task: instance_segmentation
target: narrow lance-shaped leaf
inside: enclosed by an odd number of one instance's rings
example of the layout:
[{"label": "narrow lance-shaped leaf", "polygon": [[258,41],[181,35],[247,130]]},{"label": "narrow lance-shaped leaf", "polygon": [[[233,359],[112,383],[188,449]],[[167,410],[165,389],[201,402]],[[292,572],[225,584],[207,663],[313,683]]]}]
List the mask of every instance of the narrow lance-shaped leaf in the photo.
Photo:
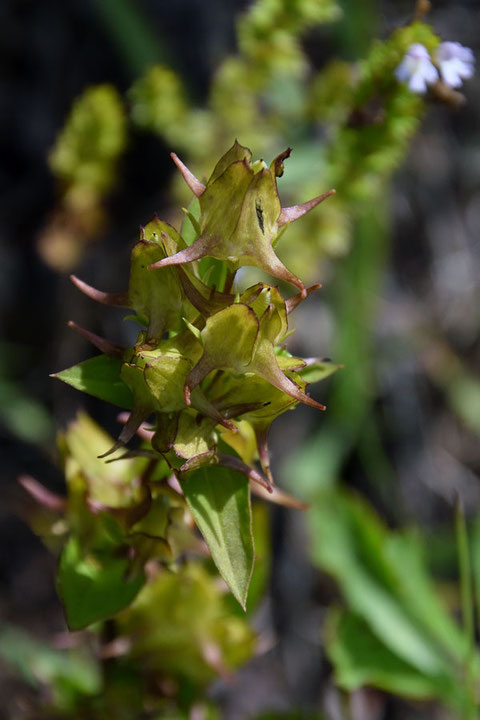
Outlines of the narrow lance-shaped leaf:
[{"label": "narrow lance-shaped leaf", "polygon": [[130,390],[121,378],[121,371],[122,363],[121,359],[107,355],[100,355],[82,362],[65,370],[51,375],[76,389],[84,392],[123,408],[130,409],[133,404],[133,396]]},{"label": "narrow lance-shaped leaf", "polygon": [[196,522],[206,541],[217,568],[235,597],[244,609],[254,564],[254,551],[249,484],[247,479],[240,473],[214,466],[196,470],[180,480],[187,502]]}]

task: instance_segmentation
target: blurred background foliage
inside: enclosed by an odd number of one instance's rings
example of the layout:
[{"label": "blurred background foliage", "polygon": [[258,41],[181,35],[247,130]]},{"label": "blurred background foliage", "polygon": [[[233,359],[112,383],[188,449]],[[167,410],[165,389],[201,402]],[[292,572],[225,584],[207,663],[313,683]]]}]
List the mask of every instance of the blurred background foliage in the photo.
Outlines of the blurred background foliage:
[{"label": "blurred background foliage", "polygon": [[[112,0],[35,4],[27,0],[8,0],[0,11],[5,72],[2,82],[11,112],[4,117],[1,246],[2,351],[0,361],[0,423],[6,501],[1,516],[2,599],[0,717],[237,718],[475,718],[480,668],[474,643],[480,583],[479,454],[480,415],[478,241],[479,207],[478,119],[480,92],[478,78],[465,86],[467,104],[455,93],[419,97],[395,80],[393,73],[410,44],[420,41],[432,52],[440,39],[457,40],[478,51],[479,18],[474,1],[436,2],[426,19],[413,2],[306,0],[139,2]],[[106,466],[90,456],[102,431],[84,414],[69,426],[55,451],[55,428],[72,420],[80,404],[115,435],[115,413],[100,403],[49,384],[48,373],[73,364],[91,351],[63,325],[70,317],[113,340],[131,339],[133,330],[113,308],[100,313],[70,287],[66,275],[74,270],[93,285],[114,291],[125,287],[129,252],[138,228],[156,213],[178,227],[189,195],[167,157],[173,149],[201,179],[235,137],[267,161],[290,145],[294,150],[279,185],[284,207],[336,187],[337,195],[287,230],[276,249],[283,262],[306,283],[321,281],[325,288],[309,298],[297,315],[289,349],[298,355],[328,355],[346,367],[316,392],[329,408],[321,419],[306,407],[279,419],[271,437],[274,473],[284,487],[311,504],[308,513],[256,506],[257,565],[246,619],[219,584],[194,535],[175,539],[196,558],[180,564],[167,557],[178,499],[157,497],[168,569],[146,580],[131,569],[126,583],[123,528],[104,524],[79,509],[86,487],[102,503],[114,478],[117,495],[105,504],[126,508],[133,499],[122,491],[143,469],[133,460]],[[93,593],[79,620],[74,596],[63,601],[82,627],[97,619],[93,628],[68,635],[54,591],[54,565],[28,528],[29,524],[57,559],[64,539],[74,532],[89,539],[79,545],[72,534],[60,562],[60,595],[62,572],[84,584],[82,555],[93,552],[102,578],[102,556],[118,559],[107,597]],[[15,482],[20,472],[35,476],[52,491],[49,511],[39,512]],[[64,476],[54,459],[62,458],[68,496],[67,512],[58,498],[65,493]]]}]

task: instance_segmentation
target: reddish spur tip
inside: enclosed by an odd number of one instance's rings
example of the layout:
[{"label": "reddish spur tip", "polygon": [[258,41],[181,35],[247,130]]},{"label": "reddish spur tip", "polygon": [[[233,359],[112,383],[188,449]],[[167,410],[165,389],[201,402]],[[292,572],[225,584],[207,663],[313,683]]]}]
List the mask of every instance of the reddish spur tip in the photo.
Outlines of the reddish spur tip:
[{"label": "reddish spur tip", "polygon": [[336,193],[336,189],[332,189],[327,192],[311,200],[304,203],[282,209],[278,221],[278,226],[281,227],[290,221],[290,223],[300,218],[326,199]]},{"label": "reddish spur tip", "polygon": [[203,193],[205,191],[205,187],[193,174],[173,151],[170,155],[188,186],[193,193],[196,197],[200,197]]}]

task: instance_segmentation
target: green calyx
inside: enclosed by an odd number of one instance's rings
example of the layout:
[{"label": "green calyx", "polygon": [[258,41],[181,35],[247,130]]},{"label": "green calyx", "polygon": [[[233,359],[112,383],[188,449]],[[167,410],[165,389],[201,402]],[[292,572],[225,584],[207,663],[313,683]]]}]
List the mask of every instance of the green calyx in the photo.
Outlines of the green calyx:
[{"label": "green calyx", "polygon": [[207,257],[211,257],[228,263],[236,269],[242,266],[256,266],[277,278],[296,286],[304,297],[306,291],[302,282],[286,268],[272,249],[280,230],[284,225],[297,219],[317,205],[331,193],[326,193],[302,205],[282,209],[278,194],[276,178],[283,174],[283,161],[290,156],[290,148],[280,154],[268,169],[263,161],[251,162],[251,151],[235,141],[234,145],[218,162],[206,186],[196,179],[184,164],[173,154],[172,156],[187,184],[200,202],[200,234],[191,246],[153,264],[151,268],[162,268],[173,265],[180,265]]}]

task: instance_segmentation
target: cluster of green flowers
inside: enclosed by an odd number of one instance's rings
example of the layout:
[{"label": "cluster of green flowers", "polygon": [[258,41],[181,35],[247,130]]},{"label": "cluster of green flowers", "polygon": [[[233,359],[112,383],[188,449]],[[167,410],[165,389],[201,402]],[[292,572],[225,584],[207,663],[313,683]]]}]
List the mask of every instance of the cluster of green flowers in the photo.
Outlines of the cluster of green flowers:
[{"label": "cluster of green flowers", "polygon": [[[115,459],[139,457],[163,465],[165,478],[172,476],[176,491],[183,490],[222,574],[222,567],[186,489],[189,479],[200,471],[208,471],[200,490],[213,481],[213,505],[220,482],[226,487],[225,473],[248,479],[243,504],[249,525],[249,486],[260,495],[291,506],[302,505],[275,487],[270,467],[267,437],[271,422],[300,401],[321,410],[325,407],[306,394],[306,385],[332,374],[339,366],[316,358],[305,360],[293,356],[282,346],[288,335],[288,316],[317,285],[308,289],[278,258],[273,247],[284,229],[335,191],[328,192],[300,205],[282,208],[276,187],[290,148],[275,158],[269,168],[262,159],[253,163],[250,150],[236,142],[218,162],[204,186],[173,153],[173,159],[194,196],[181,233],[156,217],[141,230],[141,238],[132,250],[129,286],[127,293],[104,293],[71,276],[78,288],[100,303],[130,307],[142,328],[133,347],[124,348],[70,323],[104,353],[55,375],[72,386],[130,410],[117,442],[100,456]],[[236,287],[235,274],[243,266],[254,266],[297,288],[298,292],[285,300],[275,286],[261,281],[243,290]],[[143,485],[142,500],[128,509],[135,523],[150,510],[151,491],[148,479]],[[125,447],[138,433],[142,439],[141,446],[130,450]],[[253,543],[245,555],[253,562]],[[207,511],[218,517],[220,511],[213,506]],[[232,588],[233,576],[224,578]],[[249,570],[244,576],[248,587]]]},{"label": "cluster of green flowers", "polygon": [[[141,238],[132,251],[129,289],[127,293],[105,294],[74,278],[78,287],[91,297],[103,303],[132,307],[143,327],[133,348],[121,348],[86,331],[82,331],[98,348],[120,361],[119,380],[129,388],[133,399],[132,410],[116,444],[104,456],[130,441],[151,415],[156,414],[150,453],[160,453],[179,475],[199,466],[219,464],[238,470],[271,492],[273,486],[266,443],[267,431],[273,419],[298,402],[325,409],[305,393],[306,382],[302,373],[308,362],[290,355],[281,345],[288,333],[288,314],[308,295],[305,286],[280,262],[273,248],[281,229],[307,212],[332,193],[327,193],[302,205],[281,209],[276,179],[283,174],[283,163],[290,149],[278,156],[268,168],[263,160],[252,162],[251,152],[236,142],[218,162],[206,186],[196,179],[174,154],[174,160],[199,203],[200,217],[187,213],[197,236],[190,246],[175,228],[155,217],[141,232]],[[300,292],[285,301],[276,286],[260,282],[239,293],[231,292],[235,274],[241,266],[256,266],[297,287]],[[207,282],[213,271],[212,263],[202,272],[198,261],[208,257],[222,262],[225,270],[222,289]],[[248,442],[240,442],[238,436],[255,437],[263,476],[251,466],[252,452]],[[322,361],[308,364],[309,377],[326,375],[332,368]],[[71,382],[72,370],[57,374],[59,378]]]}]

